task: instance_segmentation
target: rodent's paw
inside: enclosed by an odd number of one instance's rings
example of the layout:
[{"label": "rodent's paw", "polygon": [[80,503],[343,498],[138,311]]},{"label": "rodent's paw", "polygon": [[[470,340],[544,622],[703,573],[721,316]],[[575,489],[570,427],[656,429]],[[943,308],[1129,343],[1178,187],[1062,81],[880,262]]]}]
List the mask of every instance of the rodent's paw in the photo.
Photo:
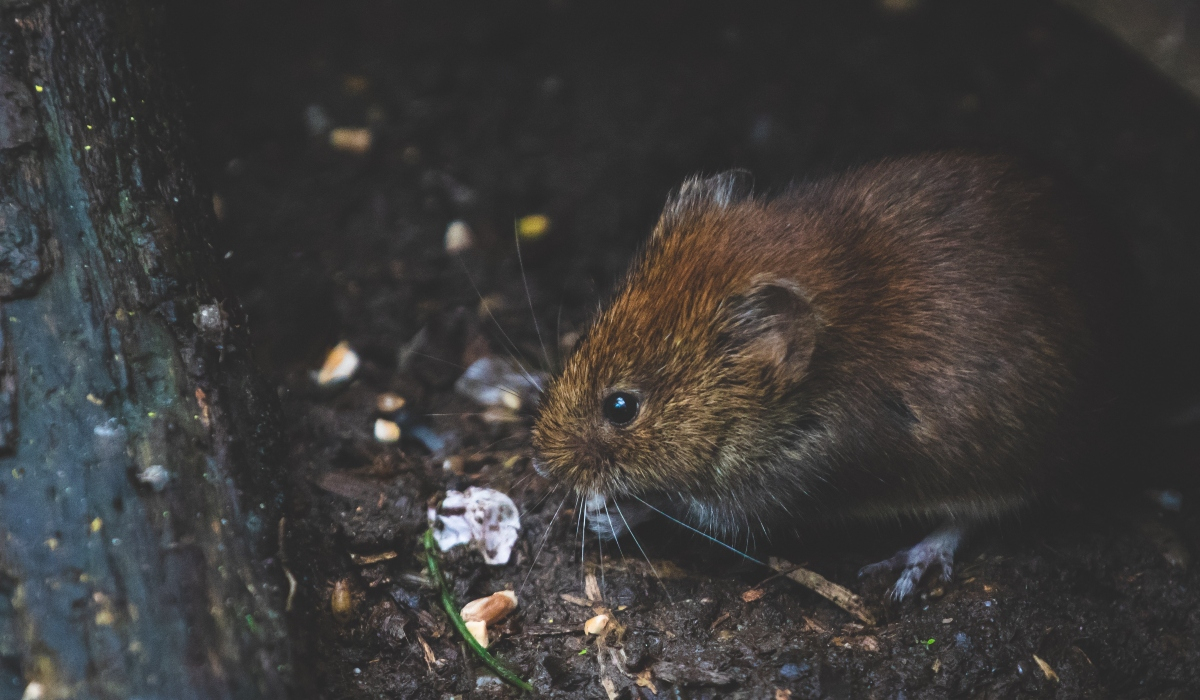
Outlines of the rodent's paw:
[{"label": "rodent's paw", "polygon": [[939,529],[910,549],[902,550],[891,558],[863,567],[859,572],[859,578],[903,569],[900,576],[890,590],[888,596],[896,601],[902,601],[909,596],[931,566],[936,565],[941,568],[941,581],[949,581],[952,575],[954,555],[963,534],[963,529],[959,526],[949,524]]}]

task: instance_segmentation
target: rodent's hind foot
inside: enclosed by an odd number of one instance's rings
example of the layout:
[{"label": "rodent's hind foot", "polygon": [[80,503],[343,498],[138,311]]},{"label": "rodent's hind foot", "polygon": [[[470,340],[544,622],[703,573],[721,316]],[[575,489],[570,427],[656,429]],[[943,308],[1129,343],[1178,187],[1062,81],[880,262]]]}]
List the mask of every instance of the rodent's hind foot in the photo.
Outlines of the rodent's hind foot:
[{"label": "rodent's hind foot", "polygon": [[949,581],[953,571],[953,559],[956,551],[966,533],[966,526],[952,521],[940,527],[916,545],[882,561],[863,567],[859,572],[859,578],[901,570],[901,574],[889,591],[889,597],[896,601],[901,601],[909,596],[928,570],[936,563],[940,568],[942,581]]}]

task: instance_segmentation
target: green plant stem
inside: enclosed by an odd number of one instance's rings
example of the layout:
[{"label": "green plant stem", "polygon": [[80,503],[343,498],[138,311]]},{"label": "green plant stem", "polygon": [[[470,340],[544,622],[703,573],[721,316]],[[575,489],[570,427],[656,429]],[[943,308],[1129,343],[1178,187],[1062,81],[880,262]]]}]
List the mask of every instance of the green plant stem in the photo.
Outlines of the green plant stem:
[{"label": "green plant stem", "polygon": [[457,606],[440,570],[435,553],[435,542],[432,529],[425,531],[423,540],[428,568],[432,578],[439,591],[443,608],[462,637],[483,663],[494,671],[506,682],[526,692],[532,692],[532,685],[515,674],[487,651],[470,632],[458,611]]}]

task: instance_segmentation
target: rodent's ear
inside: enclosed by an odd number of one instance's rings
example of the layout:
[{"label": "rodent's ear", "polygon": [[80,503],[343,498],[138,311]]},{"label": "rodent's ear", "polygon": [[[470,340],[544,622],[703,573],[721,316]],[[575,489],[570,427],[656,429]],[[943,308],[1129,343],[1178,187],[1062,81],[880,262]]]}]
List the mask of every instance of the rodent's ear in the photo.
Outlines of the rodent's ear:
[{"label": "rodent's ear", "polygon": [[663,213],[663,219],[668,220],[677,218],[691,211],[712,207],[725,208],[752,197],[754,180],[752,174],[748,170],[734,169],[709,177],[694,176],[686,180],[668,200]]},{"label": "rodent's ear", "polygon": [[730,297],[725,304],[727,323],[723,336],[727,351],[755,359],[770,368],[781,380],[798,379],[808,367],[816,344],[818,325],[816,314],[800,286],[788,279],[768,278],[754,280],[746,291]]}]

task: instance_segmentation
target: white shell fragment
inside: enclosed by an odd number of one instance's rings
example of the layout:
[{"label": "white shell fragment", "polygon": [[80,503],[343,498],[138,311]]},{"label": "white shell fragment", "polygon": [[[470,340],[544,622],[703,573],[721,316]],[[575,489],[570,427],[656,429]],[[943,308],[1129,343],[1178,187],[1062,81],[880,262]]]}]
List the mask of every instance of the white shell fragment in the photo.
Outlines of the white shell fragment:
[{"label": "white shell fragment", "polygon": [[485,648],[488,646],[488,636],[485,622],[478,620],[474,621],[464,621],[467,629],[480,645]]},{"label": "white shell fragment", "polygon": [[429,518],[433,527],[435,540],[442,551],[464,544],[469,544],[481,552],[488,565],[502,565],[508,563],[520,529],[519,515],[516,506],[508,496],[490,488],[470,487],[464,492],[449,490],[439,509],[430,509]]},{"label": "white shell fragment", "polygon": [[377,441],[387,444],[398,442],[401,436],[401,431],[399,425],[392,421],[384,419],[376,419],[374,426],[374,435]]},{"label": "white shell fragment", "polygon": [[611,617],[606,614],[600,614],[591,618],[584,623],[584,633],[590,635],[600,635],[608,628]]},{"label": "white shell fragment", "polygon": [[473,247],[474,241],[474,237],[471,228],[464,221],[456,220],[450,223],[447,227],[444,236],[444,247],[446,252],[452,254],[459,253]]},{"label": "white shell fragment", "polygon": [[322,367],[318,373],[316,379],[317,383],[322,386],[327,386],[345,381],[352,377],[360,363],[359,357],[351,348],[347,341],[342,341],[329,352]]},{"label": "white shell fragment", "polygon": [[466,604],[461,611],[461,615],[464,621],[481,621],[489,625],[493,624],[504,618],[517,606],[517,599],[515,593],[509,590],[503,590],[486,597],[474,600]]},{"label": "white shell fragment", "polygon": [[471,364],[455,384],[456,391],[486,406],[501,406],[516,411],[527,403],[535,402],[541,392],[546,380],[545,372],[523,372],[511,362],[488,355]]}]

